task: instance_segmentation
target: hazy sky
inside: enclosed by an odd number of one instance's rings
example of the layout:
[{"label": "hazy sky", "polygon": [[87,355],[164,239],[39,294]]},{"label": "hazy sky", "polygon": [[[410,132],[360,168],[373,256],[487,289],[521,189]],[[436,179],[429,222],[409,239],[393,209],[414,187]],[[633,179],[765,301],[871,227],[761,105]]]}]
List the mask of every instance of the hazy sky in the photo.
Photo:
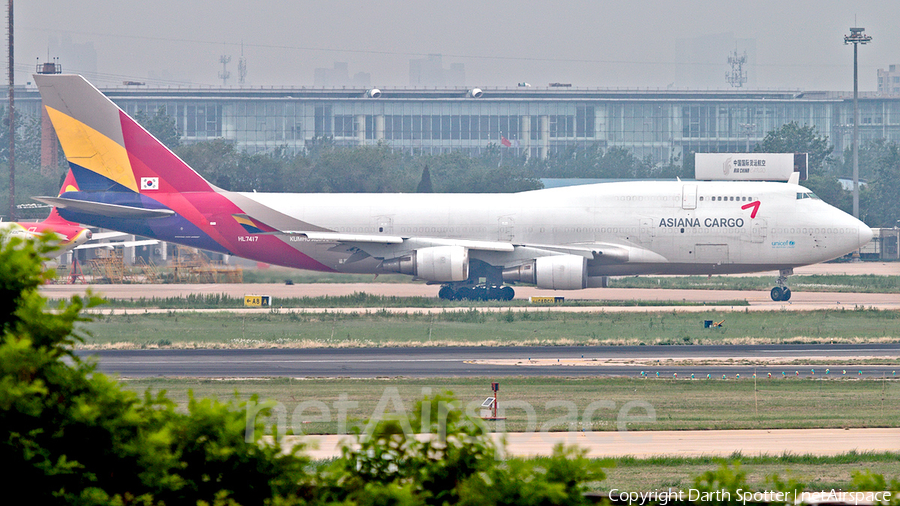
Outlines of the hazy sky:
[{"label": "hazy sky", "polygon": [[[221,85],[219,56],[232,55],[230,83],[235,83],[242,42],[249,86],[312,86],[315,67],[331,68],[334,62],[348,62],[349,73],[368,72],[374,85],[384,88],[409,85],[409,61],[433,53],[443,54],[443,67],[463,62],[468,86],[514,86],[522,80],[542,87],[553,81],[593,88],[726,88],[727,56],[737,48],[721,42],[734,40],[740,51],[748,49],[749,88],[852,91],[852,47],[842,44],[850,26],[862,26],[874,41],[860,48],[860,90],[876,90],[876,69],[900,63],[900,7],[898,0],[753,0],[612,1],[604,0],[433,1],[269,0],[131,0],[21,0],[15,4],[16,82],[29,82],[36,62],[47,59],[48,48],[61,44],[95,50],[96,61],[59,49],[64,72],[83,72],[99,86],[120,84],[125,79],[167,84],[182,80],[198,85]],[[685,39],[701,38],[702,54],[684,54]]]}]

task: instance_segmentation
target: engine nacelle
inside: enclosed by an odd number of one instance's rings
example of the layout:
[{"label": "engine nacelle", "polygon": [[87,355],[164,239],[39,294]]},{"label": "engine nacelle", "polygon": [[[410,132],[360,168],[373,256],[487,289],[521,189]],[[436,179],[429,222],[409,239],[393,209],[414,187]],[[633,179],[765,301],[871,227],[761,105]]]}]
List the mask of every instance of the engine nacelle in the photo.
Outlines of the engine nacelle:
[{"label": "engine nacelle", "polygon": [[530,263],[516,267],[504,269],[503,274],[504,281],[513,282],[517,281],[535,284],[539,288],[561,290],[573,290],[582,289],[587,286],[587,259],[583,257],[574,255],[556,255],[552,256],[539,257]]},{"label": "engine nacelle", "polygon": [[381,90],[380,90],[376,88],[373,88],[366,91],[365,96],[367,98],[379,98],[382,94]]},{"label": "engine nacelle", "polygon": [[483,95],[483,90],[479,88],[472,88],[466,95],[470,98],[481,98]]},{"label": "engine nacelle", "polygon": [[460,246],[440,246],[438,247],[423,248],[401,257],[385,260],[382,264],[382,269],[389,272],[394,272],[411,275],[430,281],[442,282],[463,281],[468,278],[468,272],[469,262],[467,249]]}]

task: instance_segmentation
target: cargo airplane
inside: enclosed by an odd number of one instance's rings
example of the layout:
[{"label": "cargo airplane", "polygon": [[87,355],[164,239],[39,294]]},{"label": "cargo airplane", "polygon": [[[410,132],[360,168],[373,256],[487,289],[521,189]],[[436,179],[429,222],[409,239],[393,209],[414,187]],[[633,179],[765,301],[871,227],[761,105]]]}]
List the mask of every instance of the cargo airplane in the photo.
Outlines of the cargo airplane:
[{"label": "cargo airplane", "polygon": [[773,300],[789,300],[791,291],[784,285],[793,268],[836,258],[857,250],[871,239],[872,231],[860,221],[818,199],[810,190],[798,185],[798,176],[784,182],[690,181],[642,181],[606,183],[503,194],[309,194],[234,192],[215,187],[200,176],[80,75],[34,75],[35,80],[80,190],[38,200],[57,206],[62,216],[69,220],[293,268],[346,273],[401,273],[442,286],[439,293],[443,299],[511,299],[515,293],[508,284],[527,283],[544,289],[575,290],[602,285],[607,276],[654,274],[727,274],[776,270],[781,273],[771,293]]}]

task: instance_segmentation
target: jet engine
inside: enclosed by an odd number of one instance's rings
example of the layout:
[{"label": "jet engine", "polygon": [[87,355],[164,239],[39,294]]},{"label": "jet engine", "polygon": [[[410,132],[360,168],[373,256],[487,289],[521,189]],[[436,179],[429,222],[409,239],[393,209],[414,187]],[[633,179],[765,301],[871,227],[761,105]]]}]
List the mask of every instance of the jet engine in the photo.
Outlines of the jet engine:
[{"label": "jet engine", "polygon": [[467,248],[459,246],[440,246],[418,249],[409,254],[396,258],[383,260],[382,269],[386,271],[412,275],[429,281],[444,282],[465,281],[468,277],[469,260]]},{"label": "jet engine", "polygon": [[466,95],[470,98],[481,98],[483,94],[483,90],[479,88],[472,88]]},{"label": "jet engine", "polygon": [[503,280],[509,282],[522,282],[535,284],[538,288],[562,290],[574,290],[586,288],[587,282],[587,259],[583,257],[574,255],[555,255],[535,258],[532,262],[520,266],[504,269],[503,274]]},{"label": "jet engine", "polygon": [[366,91],[365,96],[367,98],[379,98],[382,94],[381,90],[376,88],[373,88]]}]

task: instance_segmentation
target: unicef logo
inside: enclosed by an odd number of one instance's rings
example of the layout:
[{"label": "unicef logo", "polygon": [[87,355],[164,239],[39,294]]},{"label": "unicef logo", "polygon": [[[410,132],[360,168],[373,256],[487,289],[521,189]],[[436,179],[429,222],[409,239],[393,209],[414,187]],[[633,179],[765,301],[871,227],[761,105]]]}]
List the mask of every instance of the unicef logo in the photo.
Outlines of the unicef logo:
[{"label": "unicef logo", "polygon": [[772,247],[775,248],[781,249],[782,248],[794,248],[795,244],[795,241],[791,240],[786,240],[784,241],[775,241],[771,242]]}]

